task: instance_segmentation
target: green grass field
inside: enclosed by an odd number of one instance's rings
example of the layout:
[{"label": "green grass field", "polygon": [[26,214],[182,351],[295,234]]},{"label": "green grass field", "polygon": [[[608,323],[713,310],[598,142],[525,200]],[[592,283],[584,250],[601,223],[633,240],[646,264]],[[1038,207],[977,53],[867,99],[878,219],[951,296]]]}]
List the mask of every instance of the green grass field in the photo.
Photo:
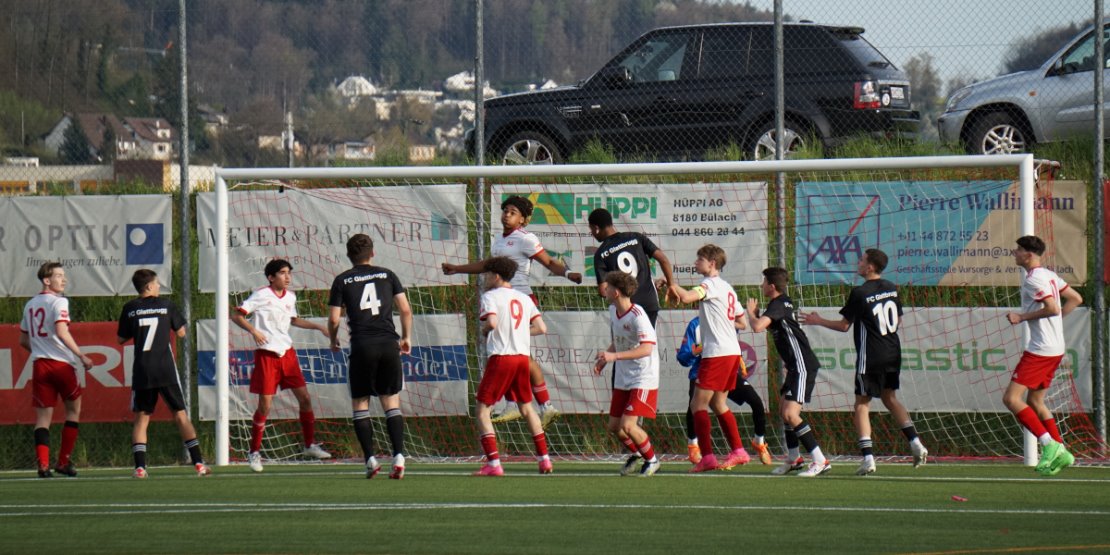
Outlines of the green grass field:
[{"label": "green grass field", "polygon": [[881,464],[877,475],[854,477],[855,461],[836,462],[831,474],[813,479],[771,476],[768,467],[750,464],[730,472],[689,475],[685,461],[665,462],[662,471],[651,479],[617,477],[618,463],[575,463],[556,461],[555,475],[539,476],[533,463],[508,464],[505,478],[470,477],[478,464],[410,464],[405,480],[365,479],[360,467],[346,464],[270,465],[258,476],[243,466],[217,468],[210,478],[195,478],[190,467],[152,468],[149,480],[132,480],[129,469],[84,470],[78,478],[38,479],[27,471],[0,473],[0,552],[9,553],[691,553],[1110,553],[1110,468],[1074,467],[1046,479],[1019,465],[934,463],[915,470],[906,464]]}]

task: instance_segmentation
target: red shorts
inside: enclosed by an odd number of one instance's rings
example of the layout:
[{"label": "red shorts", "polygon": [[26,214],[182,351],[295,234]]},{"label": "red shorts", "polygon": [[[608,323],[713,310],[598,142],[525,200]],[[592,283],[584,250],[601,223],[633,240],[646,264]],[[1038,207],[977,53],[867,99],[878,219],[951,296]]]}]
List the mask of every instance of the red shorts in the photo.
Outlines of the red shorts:
[{"label": "red shorts", "polygon": [[507,394],[511,394],[513,401],[524,404],[531,402],[533,397],[529,377],[529,367],[530,357],[526,355],[494,355],[489,357],[476,394],[476,400],[490,407]]},{"label": "red shorts", "polygon": [[283,389],[294,389],[307,386],[300,367],[295,350],[290,348],[280,357],[273,352],[260,349],[255,351],[254,360],[254,367],[251,375],[250,392],[255,394],[270,395],[276,394],[279,386]]},{"label": "red shorts", "polygon": [[68,363],[52,359],[41,358],[33,360],[32,386],[32,405],[36,408],[53,408],[59,396],[65,401],[75,400],[81,396],[82,390],[78,382],[76,369]]},{"label": "red shorts", "polygon": [[1032,390],[1039,390],[1049,388],[1055,372],[1063,358],[1063,355],[1053,356],[1043,356],[1024,351],[1022,356],[1013,373],[1012,381],[1022,385]]},{"label": "red shorts", "polygon": [[609,412],[610,417],[618,418],[625,415],[649,418],[654,419],[656,415],[657,399],[658,390],[633,389],[629,390],[613,389]]},{"label": "red shorts", "polygon": [[703,358],[699,364],[696,385],[702,389],[727,392],[735,389],[738,371],[741,363],[741,355],[733,355],[709,358]]}]

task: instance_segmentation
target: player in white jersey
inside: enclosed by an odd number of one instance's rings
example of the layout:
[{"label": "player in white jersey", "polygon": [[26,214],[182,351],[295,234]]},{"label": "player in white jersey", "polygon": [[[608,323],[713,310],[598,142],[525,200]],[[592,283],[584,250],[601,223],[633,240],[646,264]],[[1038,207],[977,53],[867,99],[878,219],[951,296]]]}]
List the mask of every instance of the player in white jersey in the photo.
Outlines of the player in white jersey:
[{"label": "player in white jersey", "polygon": [[67,281],[62,263],[48,261],[39,268],[37,276],[43,286],[43,291],[31,299],[24,307],[20,328],[20,345],[31,353],[33,371],[32,376],[32,402],[36,415],[34,437],[39,478],[49,478],[53,475],[49,466],[49,428],[58,397],[62,398],[66,411],[58,459],[53,471],[74,478],[77,473],[70,459],[78,434],[81,405],[81,392],[76,367],[79,362],[87,370],[92,367],[92,360],[82,352],[69,331],[70,316],[68,299],[63,296]]},{"label": "player in white jersey", "polygon": [[[511,280],[511,287],[530,297],[538,308],[539,303],[530,286],[529,277],[533,259],[554,274],[563,276],[577,284],[582,282],[582,274],[570,271],[565,261],[553,258],[545,251],[538,237],[524,228],[532,214],[533,206],[531,200],[518,196],[510,196],[501,203],[503,234],[492,244],[491,257],[506,257],[517,263],[517,269]],[[532,359],[529,365],[529,374],[533,393],[539,406],[540,415],[545,427],[559,414],[557,409],[552,405],[540,365]],[[459,265],[443,263],[442,269],[445,276],[460,273],[477,274],[485,271],[485,261]],[[522,417],[519,410],[509,409],[492,419],[496,423],[506,422]],[[521,403],[510,393],[509,400]]]},{"label": "player in white jersey", "polygon": [[641,457],[644,461],[639,471],[639,477],[651,477],[661,467],[648,435],[639,425],[640,417],[655,419],[659,381],[659,360],[656,331],[645,309],[630,300],[637,287],[636,277],[618,270],[607,273],[604,279],[604,296],[610,303],[609,313],[612,341],[606,349],[598,353],[593,372],[600,375],[607,363],[614,362],[614,379],[609,414],[608,430],[632,453],[619,472],[623,476],[628,476]]},{"label": "player in white jersey", "polygon": [[283,389],[291,389],[299,404],[299,413],[303,436],[304,456],[326,460],[332,456],[315,442],[315,418],[310,396],[289,333],[290,326],[316,330],[330,340],[330,336],[326,327],[298,317],[296,307],[296,295],[290,288],[292,266],[287,260],[273,259],[263,268],[270,285],[256,290],[231,315],[232,322],[251,334],[257,345],[249,391],[258,395],[258,405],[253,417],[250,447],[248,461],[252,470],[260,473],[263,469],[260,450],[266,421],[279,386]]},{"label": "player in white jersey", "polygon": [[1074,462],[1074,456],[1067,451],[1051,411],[1045,404],[1044,399],[1055,372],[1065,353],[1062,319],[1082,302],[1082,297],[1055,273],[1041,266],[1045,245],[1043,240],[1035,236],[1023,236],[1017,240],[1017,247],[1014,252],[1015,263],[1027,272],[1021,286],[1022,312],[1011,312],[1005,316],[1013,326],[1025,322],[1029,330],[1029,341],[1003,396],[1004,405],[1016,416],[1020,423],[1036,437],[1042,446],[1042,456],[1035,470],[1042,475],[1053,475]]},{"label": "player in white jersey", "polygon": [[[741,350],[736,334],[736,329],[746,329],[746,324],[733,287],[720,277],[719,273],[727,261],[724,250],[712,243],[698,249],[694,269],[704,277],[698,286],[689,291],[673,283],[670,292],[682,303],[699,303],[699,315],[702,333],[702,357],[690,409],[694,416],[694,423],[702,458],[690,471],[701,472],[718,469],[727,469],[749,462],[750,456],[744,449],[735,419],[727,404],[727,394],[736,387],[737,369],[741,363]],[[708,410],[711,406],[725,435],[732,451],[720,465],[714,455]]]},{"label": "player in white jersey", "polygon": [[483,281],[488,290],[481,296],[480,307],[481,333],[485,340],[488,358],[476,395],[476,413],[481,445],[486,457],[486,464],[474,475],[481,476],[503,476],[491,414],[491,406],[508,393],[515,395],[533,438],[540,474],[552,473],[552,464],[548,455],[546,439],[540,418],[532,409],[528,373],[528,365],[530,358],[530,336],[546,333],[546,327],[536,306],[527,296],[511,287],[510,281],[517,270],[516,263],[506,257],[495,257],[484,262]]}]

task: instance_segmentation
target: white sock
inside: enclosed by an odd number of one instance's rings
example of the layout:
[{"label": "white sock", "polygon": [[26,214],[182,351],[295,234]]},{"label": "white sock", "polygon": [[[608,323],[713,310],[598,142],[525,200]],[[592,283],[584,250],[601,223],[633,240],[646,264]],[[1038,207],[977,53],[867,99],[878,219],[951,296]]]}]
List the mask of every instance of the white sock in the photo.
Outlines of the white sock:
[{"label": "white sock", "polygon": [[757,445],[761,445],[765,443],[765,439],[764,436],[758,435],[753,437],[755,438],[754,439],[753,443]]},{"label": "white sock", "polygon": [[694,438],[688,438],[688,445],[691,446],[698,446],[698,441],[696,437]]},{"label": "white sock", "polygon": [[403,454],[398,454],[394,456],[392,466],[397,467],[404,467],[405,463],[405,458]]},{"label": "white sock", "polygon": [[911,446],[915,446],[918,448],[922,448],[924,447],[922,443],[921,442],[919,437],[916,437],[910,442]]},{"label": "white sock", "polygon": [[1053,441],[1054,441],[1047,432],[1038,437],[1039,445],[1046,446]]},{"label": "white sock", "polygon": [[821,465],[824,465],[827,461],[827,460],[819,446],[810,453],[814,463]]},{"label": "white sock", "polygon": [[372,456],[367,460],[366,464],[367,468],[373,468],[378,466],[378,462],[374,456]]},{"label": "white sock", "polygon": [[874,462],[874,456],[870,454],[869,455],[865,455],[864,460],[864,462]]},{"label": "white sock", "polygon": [[488,465],[492,467],[499,467],[501,466],[500,459],[492,459],[487,462]]},{"label": "white sock", "polygon": [[792,448],[788,448],[787,457],[792,462],[800,457],[800,451],[798,447],[794,447]]},{"label": "white sock", "polygon": [[545,454],[546,455],[537,455],[536,458],[537,462],[541,462],[547,460],[549,460],[549,455]]}]

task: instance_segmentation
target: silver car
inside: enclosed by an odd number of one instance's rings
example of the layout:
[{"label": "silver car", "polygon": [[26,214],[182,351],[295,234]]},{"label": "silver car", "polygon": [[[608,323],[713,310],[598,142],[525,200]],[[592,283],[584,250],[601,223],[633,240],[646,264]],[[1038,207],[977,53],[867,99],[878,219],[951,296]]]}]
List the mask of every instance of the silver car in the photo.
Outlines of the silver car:
[{"label": "silver car", "polygon": [[[1094,132],[1093,76],[1095,53],[1093,26],[1087,28],[1037,69],[1010,74],[970,85],[956,91],[948,99],[944,113],[937,119],[941,141],[951,143],[959,141],[970,154],[1005,154],[1027,152],[1037,143],[1051,142]],[[1104,20],[1103,41],[1108,40],[1107,25],[1110,20]],[[1105,71],[1104,87],[1110,85],[1110,71]],[[1108,115],[1104,106],[1103,117]]]}]

